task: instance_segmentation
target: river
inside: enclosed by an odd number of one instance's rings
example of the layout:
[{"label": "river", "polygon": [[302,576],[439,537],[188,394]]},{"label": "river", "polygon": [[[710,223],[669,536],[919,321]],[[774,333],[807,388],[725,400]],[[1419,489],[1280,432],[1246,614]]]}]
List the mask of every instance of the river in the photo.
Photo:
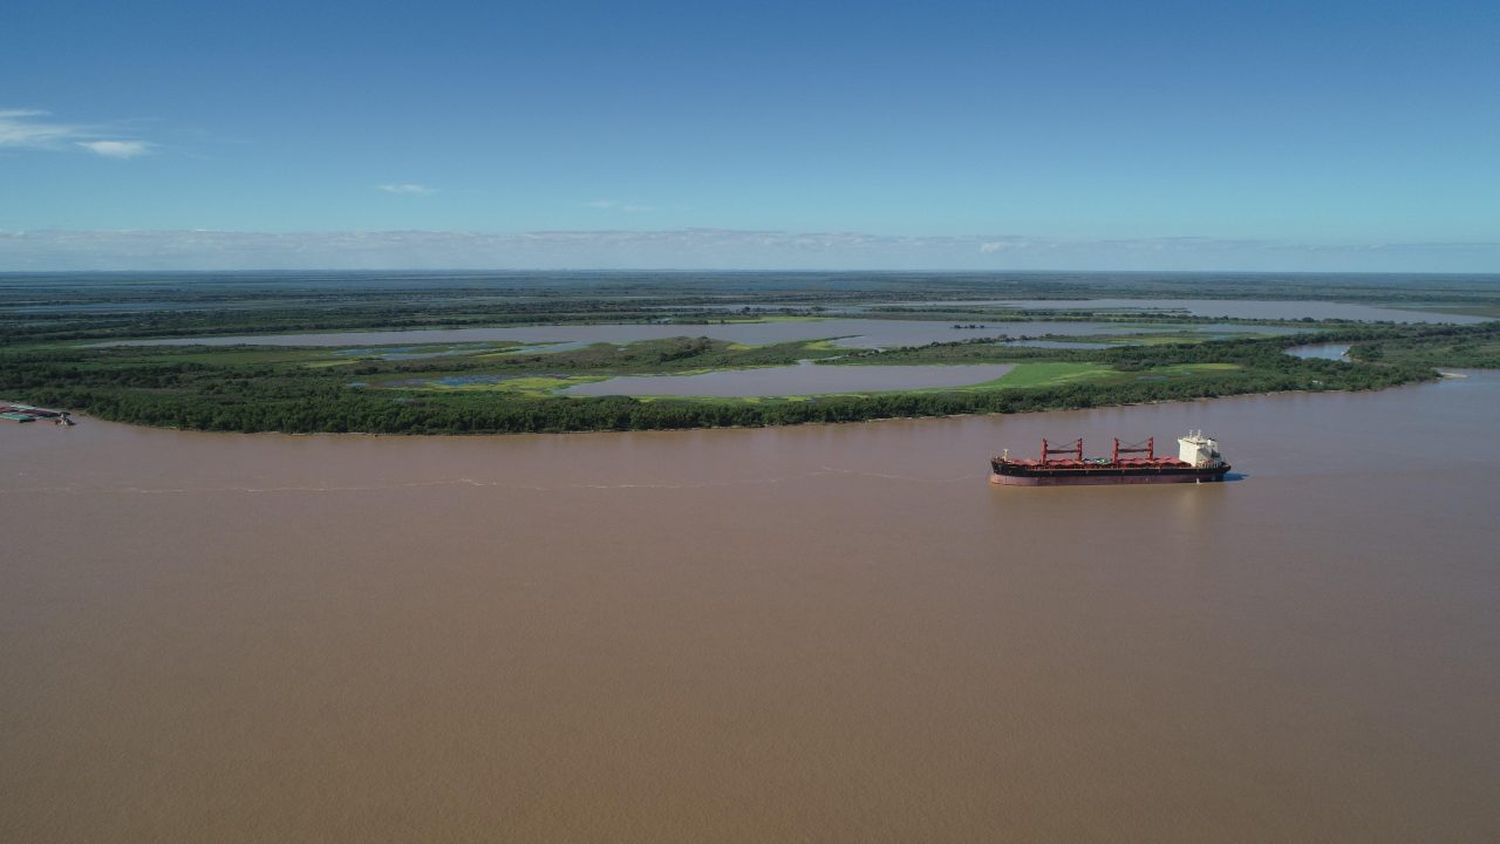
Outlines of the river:
[{"label": "river", "polygon": [[[0,826],[13,841],[808,840],[1226,840],[1491,841],[1500,839],[1500,568],[1495,552],[1500,372],[1368,394],[1276,395],[1076,412],[771,429],[460,438],[234,436],[144,429],[84,419],[78,427],[0,426],[0,760]],[[988,486],[985,461],[992,452],[1083,435],[1098,454],[1111,436],[1168,439],[1192,426],[1216,436],[1243,479],[1221,485],[1029,489]]]}]

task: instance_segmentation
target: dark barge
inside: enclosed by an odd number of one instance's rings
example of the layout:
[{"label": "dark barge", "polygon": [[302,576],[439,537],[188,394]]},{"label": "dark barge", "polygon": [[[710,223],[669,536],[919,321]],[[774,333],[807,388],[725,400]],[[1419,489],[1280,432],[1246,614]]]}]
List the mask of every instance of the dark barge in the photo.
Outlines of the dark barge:
[{"label": "dark barge", "polygon": [[51,420],[56,424],[62,426],[71,426],[75,424],[68,413],[64,411],[56,411],[21,403],[6,401],[0,401],[0,419],[20,423],[27,423],[40,420]]}]

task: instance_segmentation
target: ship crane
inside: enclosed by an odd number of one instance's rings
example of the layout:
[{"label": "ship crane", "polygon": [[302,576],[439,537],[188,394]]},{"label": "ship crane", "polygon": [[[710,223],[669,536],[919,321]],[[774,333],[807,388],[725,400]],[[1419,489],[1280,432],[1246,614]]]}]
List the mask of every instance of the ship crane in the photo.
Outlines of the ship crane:
[{"label": "ship crane", "polygon": [[1119,439],[1114,437],[1111,464],[1119,464],[1121,454],[1132,453],[1145,453],[1148,460],[1154,460],[1154,436],[1149,438],[1143,443],[1138,443],[1122,447]]},{"label": "ship crane", "polygon": [[1049,456],[1055,454],[1074,454],[1077,462],[1082,463],[1084,450],[1083,439],[1078,437],[1071,445],[1061,448],[1051,448],[1048,439],[1043,437],[1040,461],[1044,465],[1049,462]]}]

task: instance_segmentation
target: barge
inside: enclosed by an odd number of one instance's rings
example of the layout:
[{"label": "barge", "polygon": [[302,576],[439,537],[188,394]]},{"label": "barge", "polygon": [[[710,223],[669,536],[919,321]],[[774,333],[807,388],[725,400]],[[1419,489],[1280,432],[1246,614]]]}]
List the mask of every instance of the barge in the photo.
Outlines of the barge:
[{"label": "barge", "polygon": [[1062,447],[1055,447],[1044,439],[1037,459],[1011,458],[1007,452],[991,459],[990,483],[1022,486],[1221,482],[1231,467],[1221,456],[1217,441],[1196,431],[1178,439],[1179,451],[1177,456],[1157,456],[1153,437],[1140,444],[1124,445],[1115,437],[1110,457],[1085,457],[1083,439],[1079,438]]},{"label": "barge", "polygon": [[55,411],[15,402],[0,401],[0,419],[18,423],[27,423],[42,420],[51,420],[59,426],[71,426],[75,424],[66,411]]}]

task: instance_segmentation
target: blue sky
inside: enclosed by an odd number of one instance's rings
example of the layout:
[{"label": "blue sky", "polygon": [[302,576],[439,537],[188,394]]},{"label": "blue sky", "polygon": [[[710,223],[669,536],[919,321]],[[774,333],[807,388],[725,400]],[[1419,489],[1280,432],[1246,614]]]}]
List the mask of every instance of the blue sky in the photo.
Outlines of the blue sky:
[{"label": "blue sky", "polygon": [[53,3],[10,3],[0,14],[0,268],[199,266],[618,266],[1500,270],[1500,3],[570,3]]}]

